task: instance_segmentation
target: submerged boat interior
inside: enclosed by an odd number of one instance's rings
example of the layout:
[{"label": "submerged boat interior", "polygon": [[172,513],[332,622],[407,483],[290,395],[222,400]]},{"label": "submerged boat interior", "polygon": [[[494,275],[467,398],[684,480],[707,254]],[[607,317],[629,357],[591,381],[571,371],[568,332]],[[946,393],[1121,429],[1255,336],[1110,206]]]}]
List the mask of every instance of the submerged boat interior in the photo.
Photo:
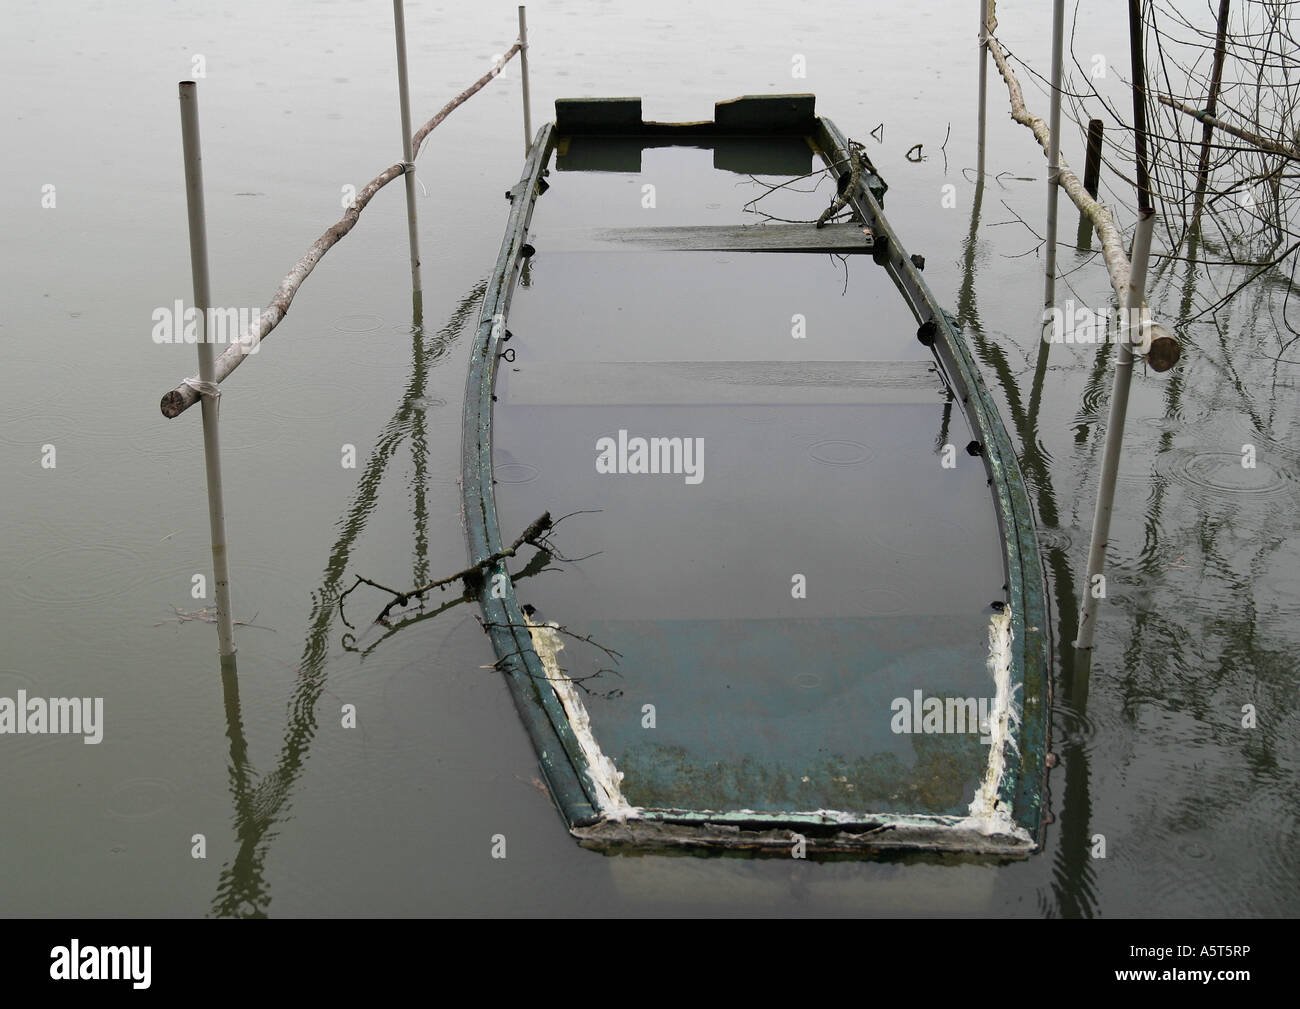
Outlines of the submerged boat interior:
[{"label": "submerged boat interior", "polygon": [[[466,519],[474,559],[486,558],[540,514],[571,515],[554,537],[561,549],[538,571],[500,564],[509,592],[483,588],[485,620],[568,827],[588,845],[701,846],[788,852],[793,836],[820,852],[913,848],[1021,855],[1037,846],[1047,695],[1042,580],[1029,505],[1009,441],[967,348],[882,215],[885,186],[864,154],[813,111],[812,96],[774,96],[719,103],[712,123],[645,124],[638,99],[562,101],[532,149],[482,316],[465,409]],[[839,193],[843,206],[823,228],[814,224]]]}]

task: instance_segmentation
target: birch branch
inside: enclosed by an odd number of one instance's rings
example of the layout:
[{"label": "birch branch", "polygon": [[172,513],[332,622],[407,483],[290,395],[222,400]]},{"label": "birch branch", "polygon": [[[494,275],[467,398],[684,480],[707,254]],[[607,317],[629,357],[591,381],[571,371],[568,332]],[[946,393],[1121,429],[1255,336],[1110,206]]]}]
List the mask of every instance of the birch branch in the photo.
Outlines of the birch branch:
[{"label": "birch branch", "polygon": [[1196,109],[1165,94],[1157,95],[1162,104],[1177,110],[1207,125],[1228,133],[1248,142],[1263,151],[1281,156],[1293,161],[1300,162],[1300,150],[1286,146],[1262,136],[1232,125],[1204,111]]},{"label": "birch branch", "polygon": [[[253,352],[286,315],[299,288],[325,254],[350,232],[373,196],[383,187],[405,173],[405,166],[399,162],[372,179],[358,194],[341,219],[322,234],[282,280],[268,304],[237,341],[233,342],[214,362],[214,380],[220,384]],[[413,157],[418,154],[420,146],[432,130],[442,123],[450,113],[499,74],[509,60],[519,52],[520,46],[516,42],[489,71],[446,105],[413,135]],[[165,418],[175,418],[199,401],[200,393],[191,385],[183,382],[161,398],[160,409]],[[199,382],[196,374],[188,382]]]},{"label": "birch branch", "polygon": [[[1122,236],[1109,209],[1092,197],[1061,154],[1059,161],[1058,183],[1079,209],[1093,224],[1102,243],[1102,254],[1111,279],[1112,286],[1121,305],[1126,303],[1130,277],[1130,265],[1125,251]],[[1020,84],[1010,67],[1005,53],[993,32],[997,24],[996,18],[991,16],[986,46],[1007,86],[1010,98],[1012,119],[1032,130],[1046,156],[1050,147],[1050,129],[1041,117],[1028,112]]]},{"label": "birch branch", "polygon": [[441,124],[452,111],[471,97],[500,73],[506,63],[520,51],[520,44],[516,42],[501,58],[488,73],[484,75],[445,105],[433,118],[417,130],[413,136],[413,157],[418,157],[421,145],[434,128]]}]

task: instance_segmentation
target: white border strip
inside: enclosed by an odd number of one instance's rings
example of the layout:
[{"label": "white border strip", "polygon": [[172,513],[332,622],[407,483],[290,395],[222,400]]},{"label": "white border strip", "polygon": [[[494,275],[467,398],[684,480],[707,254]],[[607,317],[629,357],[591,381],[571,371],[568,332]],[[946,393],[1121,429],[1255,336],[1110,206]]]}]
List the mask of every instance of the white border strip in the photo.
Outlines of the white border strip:
[{"label": "white border strip", "polygon": [[608,819],[619,821],[640,817],[641,810],[630,805],[622,795],[621,782],[624,776],[616,767],[614,761],[603,753],[592,732],[589,715],[571,679],[560,668],[557,655],[565,647],[556,623],[536,624],[525,614],[524,619],[528,626],[534,649],[541,660],[549,682],[563,709],[586,760],[588,777],[594,786],[597,811]]}]

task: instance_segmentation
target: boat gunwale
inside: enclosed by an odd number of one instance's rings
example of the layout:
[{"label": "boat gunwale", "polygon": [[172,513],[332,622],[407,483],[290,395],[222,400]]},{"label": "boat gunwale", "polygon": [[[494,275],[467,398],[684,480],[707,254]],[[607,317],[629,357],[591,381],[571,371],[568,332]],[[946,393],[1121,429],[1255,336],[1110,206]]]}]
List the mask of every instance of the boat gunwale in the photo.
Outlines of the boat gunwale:
[{"label": "boat gunwale", "polygon": [[[506,194],[512,205],[502,246],[484,297],[468,369],[462,431],[462,506],[470,563],[479,565],[482,577],[478,598],[484,616],[483,627],[492,639],[497,669],[507,675],[514,701],[532,741],[548,786],[570,827],[593,824],[602,818],[581,772],[586,770],[580,747],[553,691],[541,687],[549,678],[535,650],[504,559],[488,564],[484,561],[500,553],[502,545],[492,483],[492,401],[501,344],[510,338],[505,324],[524,252],[524,240],[554,139],[554,123],[547,123],[539,130],[526,160],[522,177]],[[504,584],[508,589],[499,597],[492,590],[495,584]]]},{"label": "boat gunwale", "polygon": [[[920,322],[922,307],[936,326],[936,348],[962,401],[962,409],[984,444],[983,458],[995,498],[1015,641],[1012,651],[1012,696],[1020,692],[1021,745],[1008,739],[997,800],[1019,830],[998,832],[962,816],[894,813],[869,814],[841,811],[779,812],[637,809],[632,821],[670,831],[663,843],[788,852],[791,839],[771,832],[806,832],[809,850],[859,852],[899,849],[1022,857],[1038,847],[1041,833],[1041,781],[1024,774],[1024,767],[1044,767],[1050,665],[1043,578],[1032,511],[1009,435],[955,322],[939,305],[888,224],[880,205],[887,186],[870,165],[849,199],[860,217],[888,240],[881,259]],[[504,560],[483,563],[502,549],[493,483],[492,452],[493,393],[510,304],[523,258],[532,213],[559,136],[555,123],[546,123],[536,134],[519,181],[506,195],[513,203],[498,258],[485,292],[468,369],[462,432],[462,505],[469,558],[484,574],[477,593],[488,633],[554,799],[571,833],[587,846],[636,847],[638,833],[626,819],[602,813],[591,769],[554,690],[544,688],[549,677],[535,648]],[[849,144],[830,120],[817,115],[810,139],[844,159]],[[690,139],[708,135],[699,124],[689,124]],[[654,139],[662,141],[670,124],[655,124]],[[493,592],[494,584],[506,587],[500,597]]]}]

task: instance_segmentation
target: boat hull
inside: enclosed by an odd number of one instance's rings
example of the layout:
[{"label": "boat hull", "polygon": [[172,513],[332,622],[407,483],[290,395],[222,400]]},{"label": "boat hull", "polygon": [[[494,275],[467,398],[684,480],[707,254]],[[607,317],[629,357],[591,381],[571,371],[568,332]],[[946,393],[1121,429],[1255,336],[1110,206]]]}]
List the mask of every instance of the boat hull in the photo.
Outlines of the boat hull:
[{"label": "boat hull", "polygon": [[[811,96],[775,96],[720,104],[713,123],[646,124],[635,99],[557,103],[557,122],[540,130],[511,198],[508,228],[484,302],[469,367],[463,433],[465,523],[471,561],[482,563],[482,619],[564,821],[582,844],[596,847],[733,849],[788,854],[795,843],[812,855],[908,849],[1017,857],[1038,846],[1049,690],[1045,601],[1032,512],[1010,439],[961,333],[939,306],[880,209],[886,187],[868,163],[844,196],[855,220],[825,239],[775,231],[750,238],[733,226],[533,230],[531,224],[552,158],[557,172],[634,173],[662,148],[706,148],[717,171],[802,175],[809,151],[843,168],[850,143],[829,120],[812,115]],[[876,329],[892,340],[904,324],[920,337],[884,363],[846,359],[864,337],[852,318],[829,317],[820,353],[845,360],[805,360],[796,343],[761,361],[736,360],[764,318],[765,292],[792,287],[822,241],[841,255],[868,254],[897,302]],[[562,588],[545,590],[547,621],[524,610],[500,533],[569,501],[603,506],[581,529],[584,539],[613,544]],[[708,327],[707,349],[682,325],[635,330],[665,311],[645,289],[687,290],[695,267],[678,253],[714,257],[711,284],[750,284],[727,325]],[[545,329],[571,278],[581,274],[623,318],[585,317],[582,328],[639,348],[633,362],[560,355],[567,331]],[[728,590],[724,565],[701,564],[667,601],[638,595],[637,578],[667,557],[721,556],[732,528],[744,529],[747,580],[787,587],[780,594]],[[979,693],[970,670],[985,677],[986,692],[956,714],[980,712],[979,732],[933,732],[925,717],[930,699]],[[579,659],[577,637],[616,644],[629,688],[593,691],[584,686],[602,658]],[[917,541],[936,555],[979,554],[970,577],[907,578]],[[941,414],[941,436],[962,441],[963,482],[949,478],[916,429]],[[533,255],[566,267],[544,275],[550,314],[530,302],[512,316],[512,301]],[[820,515],[812,530],[791,539],[771,519],[798,506],[798,489],[816,487]],[[674,552],[634,547],[635,529],[652,527],[674,514]],[[637,437],[663,456],[663,473],[636,464]],[[919,502],[939,502],[921,540],[908,534],[926,510]],[[822,591],[812,602],[791,588],[791,570]],[[971,604],[992,577],[996,606],[979,612]],[[746,508],[758,492],[772,507]],[[597,341],[606,357],[628,356]],[[775,466],[778,479],[753,477]]]}]

